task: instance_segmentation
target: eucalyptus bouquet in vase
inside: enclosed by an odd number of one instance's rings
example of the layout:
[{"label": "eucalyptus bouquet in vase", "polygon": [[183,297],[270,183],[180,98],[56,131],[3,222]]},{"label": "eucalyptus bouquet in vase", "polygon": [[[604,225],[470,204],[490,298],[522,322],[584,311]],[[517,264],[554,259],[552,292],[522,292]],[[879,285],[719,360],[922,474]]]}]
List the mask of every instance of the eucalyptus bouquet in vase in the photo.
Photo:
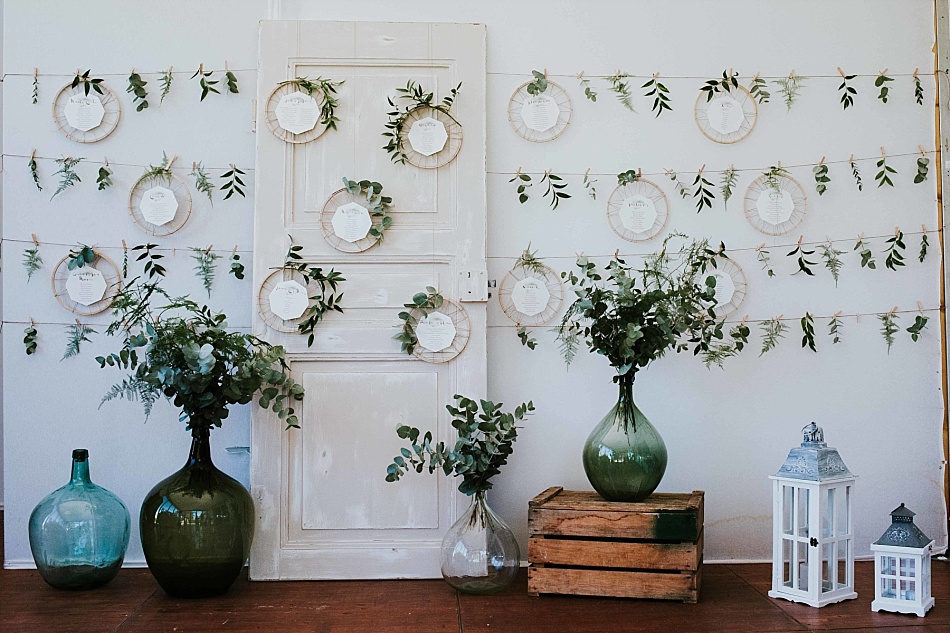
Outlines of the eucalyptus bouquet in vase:
[{"label": "eucalyptus bouquet in vase", "polygon": [[650,495],[659,484],[667,466],[667,451],[661,436],[633,401],[633,385],[638,372],[671,350],[682,352],[690,348],[709,365],[721,365],[725,359],[738,353],[748,343],[749,329],[742,323],[725,332],[725,321],[717,319],[714,309],[716,277],[709,274],[726,255],[724,245],[711,249],[708,240],[693,240],[671,253],[670,242],[687,236],[676,233],[667,237],[659,252],[647,256],[639,269],[614,256],[603,272],[583,255],[576,262],[579,272],[561,273],[573,285],[577,299],[570,305],[557,329],[557,336],[565,362],[571,364],[582,341],[592,352],[605,356],[616,372],[613,381],[619,385],[619,400],[592,432],[584,446],[583,461],[587,476],[595,490],[606,499],[618,501],[639,501]]}]

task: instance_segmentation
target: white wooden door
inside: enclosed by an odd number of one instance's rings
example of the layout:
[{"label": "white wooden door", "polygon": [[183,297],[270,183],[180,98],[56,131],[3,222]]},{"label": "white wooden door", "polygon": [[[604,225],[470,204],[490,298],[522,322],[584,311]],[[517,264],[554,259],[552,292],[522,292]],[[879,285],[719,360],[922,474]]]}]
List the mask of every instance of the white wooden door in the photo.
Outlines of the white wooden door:
[{"label": "white wooden door", "polygon": [[[251,559],[251,579],[438,578],[440,540],[467,502],[456,493],[456,482],[441,476],[413,473],[397,483],[385,483],[385,469],[402,444],[394,432],[400,422],[432,430],[439,440],[454,443],[455,437],[445,406],[456,392],[483,397],[486,389],[485,303],[463,303],[473,328],[466,348],[455,360],[444,364],[430,364],[405,355],[392,337],[398,331],[400,307],[428,285],[438,287],[445,298],[460,301],[460,276],[485,269],[485,28],[471,24],[267,21],[261,23],[258,95],[254,280],[256,333],[287,348],[294,377],[306,387],[306,398],[299,408],[301,429],[285,430],[277,417],[254,406],[251,446],[251,486],[258,517]],[[388,97],[412,78],[440,97],[462,81],[462,90],[451,111],[463,127],[464,142],[456,160],[435,170],[393,164],[383,148]],[[338,269],[345,276],[343,314],[333,314],[317,327],[315,344],[308,349],[305,336],[276,332],[258,314],[258,290],[274,267],[282,265],[290,234],[307,262]],[[393,199],[393,223],[381,244],[361,253],[343,253],[330,246],[320,229],[320,211],[344,178],[378,180]],[[266,99],[279,82],[298,77],[341,79],[338,131],[329,130],[312,143],[293,145],[276,138],[265,122]]]}]

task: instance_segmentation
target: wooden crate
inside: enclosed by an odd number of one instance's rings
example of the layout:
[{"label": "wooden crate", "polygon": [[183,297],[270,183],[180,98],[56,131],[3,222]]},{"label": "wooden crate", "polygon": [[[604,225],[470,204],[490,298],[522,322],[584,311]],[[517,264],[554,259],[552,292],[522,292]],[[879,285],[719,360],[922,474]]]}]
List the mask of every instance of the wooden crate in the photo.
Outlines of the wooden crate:
[{"label": "wooden crate", "polygon": [[553,486],[529,501],[529,552],[528,595],[561,594],[677,600],[690,603],[697,602],[701,584],[703,540],[703,490],[687,494],[655,493],[642,502],[635,503],[606,501],[594,492],[564,490]]}]

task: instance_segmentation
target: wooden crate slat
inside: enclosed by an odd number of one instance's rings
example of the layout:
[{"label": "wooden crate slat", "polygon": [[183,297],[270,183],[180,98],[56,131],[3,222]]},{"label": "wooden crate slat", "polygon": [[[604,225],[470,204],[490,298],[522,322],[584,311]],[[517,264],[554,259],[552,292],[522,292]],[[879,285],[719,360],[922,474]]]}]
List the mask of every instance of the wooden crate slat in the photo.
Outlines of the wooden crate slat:
[{"label": "wooden crate slat", "polygon": [[595,537],[684,541],[694,541],[698,538],[701,527],[698,512],[670,512],[630,513],[611,511],[603,511],[550,509],[545,506],[529,509],[529,534],[538,535],[588,536]]},{"label": "wooden crate slat", "polygon": [[529,502],[529,506],[541,506],[551,509],[567,509],[601,511],[630,512],[677,511],[695,511],[702,500],[702,493],[697,491],[692,494],[670,493],[655,493],[642,502],[615,502],[605,500],[596,493],[588,491],[568,491],[554,487],[547,490],[539,495]]},{"label": "wooden crate slat", "polygon": [[533,567],[528,568],[528,593],[534,595],[545,593],[617,597],[682,600],[688,602],[696,602],[698,598],[698,575],[685,573],[660,573]]},{"label": "wooden crate slat", "polygon": [[529,542],[529,562],[535,564],[588,567],[661,570],[696,571],[702,564],[702,534],[697,543],[654,543],[644,542],[636,543],[609,541],[577,540],[537,537],[530,537]]}]

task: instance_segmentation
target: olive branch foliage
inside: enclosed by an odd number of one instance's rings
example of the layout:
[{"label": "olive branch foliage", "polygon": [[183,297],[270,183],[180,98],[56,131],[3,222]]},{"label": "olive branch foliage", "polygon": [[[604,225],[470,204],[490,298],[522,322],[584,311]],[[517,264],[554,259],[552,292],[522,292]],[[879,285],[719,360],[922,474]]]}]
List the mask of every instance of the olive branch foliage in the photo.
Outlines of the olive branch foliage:
[{"label": "olive branch foliage", "polygon": [[337,130],[337,124],[340,120],[336,115],[336,109],[340,106],[336,91],[345,81],[336,81],[319,76],[314,79],[306,77],[299,77],[277,84],[281,86],[291,84],[304,91],[311,97],[315,91],[320,93],[320,116],[319,123],[330,129]]},{"label": "olive branch foliage", "polygon": [[651,109],[657,118],[662,114],[664,110],[672,111],[671,104],[671,99],[667,88],[658,78],[658,74],[656,74],[649,80],[640,87],[646,89],[645,98],[653,97],[653,105]]},{"label": "olive branch foliage", "polygon": [[392,162],[398,164],[406,164],[408,157],[405,152],[404,130],[407,119],[412,112],[421,108],[429,108],[439,111],[458,123],[451,113],[451,108],[459,94],[462,83],[451,89],[449,94],[443,97],[440,101],[436,101],[434,93],[425,91],[421,84],[409,79],[405,87],[396,88],[397,97],[387,97],[387,103],[394,109],[387,113],[388,120],[385,126],[386,130],[383,134],[388,140],[383,149],[389,153]]},{"label": "olive branch foliage", "polygon": [[708,102],[712,100],[716,94],[725,93],[729,93],[734,89],[739,89],[739,84],[738,80],[739,74],[730,70],[724,70],[721,78],[707,80],[700,89],[701,93],[706,95],[706,101]]},{"label": "olive branch foliage", "polygon": [[91,69],[87,69],[84,73],[80,74],[77,72],[71,83],[71,88],[75,88],[81,85],[85,96],[89,96],[91,90],[101,95],[105,95],[100,85],[104,80],[101,78],[90,77]]},{"label": "olive branch foliage", "polygon": [[210,93],[220,94],[220,91],[215,87],[219,82],[219,80],[212,80],[213,71],[204,71],[201,65],[190,78],[191,79],[199,78],[199,85],[201,89],[201,93],[199,101],[203,102]]},{"label": "olive branch foliage", "polygon": [[846,110],[854,105],[854,98],[857,94],[857,89],[848,83],[856,78],[856,75],[844,75],[842,72],[842,82],[838,88],[841,94],[840,100],[843,110]]},{"label": "olive branch foliage", "polygon": [[760,77],[758,73],[752,78],[749,88],[751,96],[760,104],[768,103],[771,98],[771,94],[767,89],[767,84],[766,80]]},{"label": "olive branch foliage", "polygon": [[220,188],[221,191],[227,191],[224,200],[230,199],[236,193],[244,197],[246,197],[243,187],[246,185],[240,176],[245,175],[245,172],[238,168],[234,164],[230,164],[228,170],[219,177],[225,182]]},{"label": "olive branch foliage", "polygon": [[304,262],[300,252],[304,247],[294,244],[291,238],[284,265],[277,270],[291,270],[300,274],[305,278],[307,287],[314,283],[319,292],[309,297],[310,303],[300,318],[304,319],[298,324],[298,333],[308,335],[307,346],[311,347],[315,339],[315,328],[325,317],[329,312],[345,312],[340,304],[345,293],[336,294],[339,285],[347,280],[341,274],[332,268],[325,274],[323,268]]}]

